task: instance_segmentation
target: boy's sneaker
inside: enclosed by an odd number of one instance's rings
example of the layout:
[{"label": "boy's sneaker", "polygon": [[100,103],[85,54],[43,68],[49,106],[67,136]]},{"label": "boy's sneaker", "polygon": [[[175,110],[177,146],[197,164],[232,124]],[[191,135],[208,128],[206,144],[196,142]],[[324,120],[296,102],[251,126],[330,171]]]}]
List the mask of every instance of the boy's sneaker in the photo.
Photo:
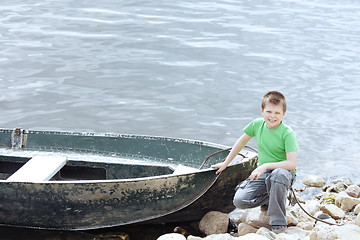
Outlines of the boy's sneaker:
[{"label": "boy's sneaker", "polygon": [[284,225],[273,225],[272,227],[272,231],[277,234],[282,233],[284,233],[286,231],[287,227]]}]

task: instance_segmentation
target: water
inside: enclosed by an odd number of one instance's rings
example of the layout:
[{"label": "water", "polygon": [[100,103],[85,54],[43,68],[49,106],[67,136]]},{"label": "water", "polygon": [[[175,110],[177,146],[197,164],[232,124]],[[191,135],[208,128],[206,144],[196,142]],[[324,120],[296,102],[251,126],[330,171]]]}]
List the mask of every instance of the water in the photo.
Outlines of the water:
[{"label": "water", "polygon": [[[296,132],[301,150],[298,154],[298,170],[299,178],[310,173],[325,177],[346,176],[359,183],[360,152],[358,120],[360,113],[360,46],[360,3],[355,0],[275,0],[161,1],[76,1],[72,0],[48,1],[4,0],[0,7],[0,127],[5,128],[20,128],[36,130],[59,130],[141,134],[198,139],[231,146],[242,133],[242,128],[254,118],[260,116],[260,99],[268,90],[279,90],[287,97],[288,109],[285,120]],[[251,141],[250,145],[256,146],[255,141]]]}]

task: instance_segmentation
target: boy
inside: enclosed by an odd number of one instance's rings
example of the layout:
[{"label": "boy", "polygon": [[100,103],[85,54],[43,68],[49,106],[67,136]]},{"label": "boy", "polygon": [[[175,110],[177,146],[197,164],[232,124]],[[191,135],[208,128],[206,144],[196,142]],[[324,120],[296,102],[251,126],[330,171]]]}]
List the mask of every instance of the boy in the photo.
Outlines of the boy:
[{"label": "boy", "polygon": [[293,131],[290,127],[283,123],[282,120],[286,112],[286,101],[284,96],[280,92],[272,91],[264,95],[262,101],[261,110],[263,118],[259,118],[254,120],[244,128],[244,134],[239,138],[226,158],[224,162],[211,166],[218,169],[216,173],[221,173],[243,148],[252,137],[256,137],[258,148],[258,167],[250,174],[249,178],[238,185],[234,198],[234,205],[238,208],[252,208],[260,206],[262,211],[267,211],[273,231],[276,233],[285,232],[287,224],[285,207],[288,188],[290,187],[295,178],[295,172],[297,160],[296,152],[298,148],[297,140]]}]

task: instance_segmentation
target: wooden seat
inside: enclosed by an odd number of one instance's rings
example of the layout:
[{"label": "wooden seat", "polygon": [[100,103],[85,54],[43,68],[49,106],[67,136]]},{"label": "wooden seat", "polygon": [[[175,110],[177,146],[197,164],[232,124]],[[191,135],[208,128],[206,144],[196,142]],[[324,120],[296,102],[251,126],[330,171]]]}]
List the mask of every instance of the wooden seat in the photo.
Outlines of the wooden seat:
[{"label": "wooden seat", "polygon": [[25,164],[7,179],[7,181],[18,182],[32,182],[47,181],[51,179],[66,163],[67,157],[42,156],[36,156],[32,158]]},{"label": "wooden seat", "polygon": [[199,170],[195,168],[189,167],[179,164],[176,168],[173,173],[175,175],[179,175],[183,174],[192,173],[199,172]]}]

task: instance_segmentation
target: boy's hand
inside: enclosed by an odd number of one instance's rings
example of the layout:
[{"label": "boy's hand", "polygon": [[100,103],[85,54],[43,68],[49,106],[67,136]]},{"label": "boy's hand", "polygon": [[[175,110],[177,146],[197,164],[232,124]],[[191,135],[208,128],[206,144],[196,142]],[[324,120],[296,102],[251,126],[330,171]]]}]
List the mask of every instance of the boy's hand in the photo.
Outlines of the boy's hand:
[{"label": "boy's hand", "polygon": [[218,174],[222,172],[222,171],[226,169],[227,165],[223,162],[216,164],[211,166],[211,168],[218,169],[216,172],[216,174]]},{"label": "boy's hand", "polygon": [[250,176],[250,181],[253,181],[254,179],[258,180],[261,175],[267,171],[266,164],[264,164],[260,166],[253,170],[253,171]]}]

